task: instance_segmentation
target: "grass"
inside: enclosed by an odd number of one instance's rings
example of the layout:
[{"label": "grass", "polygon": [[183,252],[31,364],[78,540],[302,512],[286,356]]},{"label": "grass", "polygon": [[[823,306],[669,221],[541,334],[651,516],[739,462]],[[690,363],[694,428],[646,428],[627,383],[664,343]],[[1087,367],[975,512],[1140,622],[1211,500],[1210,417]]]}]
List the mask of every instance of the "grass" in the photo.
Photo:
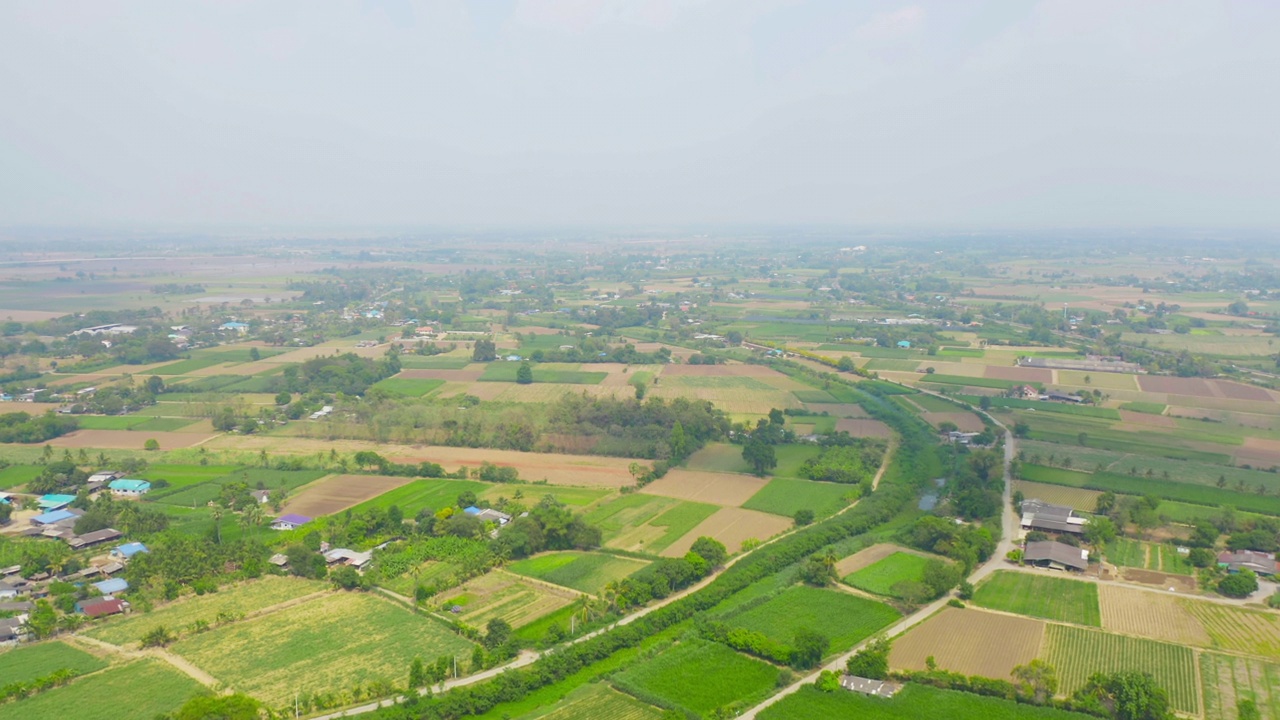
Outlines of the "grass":
[{"label": "grass", "polygon": [[[800,478],[799,470],[806,460],[816,457],[821,453],[821,447],[812,444],[804,443],[800,444],[781,445],[775,446],[775,453],[778,465],[773,470],[774,477],[781,477]],[[741,457],[741,448],[738,448],[739,457]]]},{"label": "grass", "polygon": [[[594,372],[578,370],[576,366],[571,365],[569,369],[562,366],[553,367],[549,365],[532,364],[533,383],[597,384],[607,377],[607,372]],[[522,363],[500,361],[489,364],[478,380],[487,382],[515,382],[517,371]]]},{"label": "grass", "polygon": [[818,518],[834,514],[849,504],[851,494],[856,495],[857,490],[854,486],[784,478],[774,478],[747,501],[742,507],[792,518],[798,510],[806,509],[813,511]]},{"label": "grass", "polygon": [[[990,398],[989,402],[992,407],[1016,408],[1038,412],[1045,412],[1082,417],[1087,417],[1111,420],[1120,420],[1120,415],[1116,409],[1098,407],[1087,405],[1077,405],[1059,402],[1041,401],[1013,398]],[[976,406],[981,400],[975,396],[960,396]]]},{"label": "grass", "polygon": [[945,718],[949,720],[1086,720],[1092,716],[1054,709],[1021,704],[1008,700],[934,688],[925,685],[909,684],[890,699],[876,698],[843,690],[827,693],[808,685],[758,714],[760,720],[911,720],[925,718]]},{"label": "grass", "polygon": [[515,492],[521,492],[523,496],[522,502],[531,506],[548,495],[571,508],[580,508],[590,505],[611,494],[612,490],[605,489],[542,485],[532,488],[528,486],[503,484],[490,485],[482,492],[477,493],[479,498],[496,504],[500,498],[514,499]]},{"label": "grass", "polygon": [[494,618],[500,618],[517,628],[536,621],[544,616],[570,605],[574,596],[569,593],[553,591],[517,575],[503,572],[491,572],[470,581],[442,601],[442,605],[446,607],[457,605],[461,608],[460,619],[471,626],[481,627]]},{"label": "grass", "polygon": [[0,720],[117,720],[125,707],[129,716],[139,718],[155,717],[175,710],[193,695],[203,690],[202,686],[165,662],[149,659],[142,659],[77,680],[66,686],[48,691],[20,701],[0,705]]},{"label": "grass", "polygon": [[607,683],[591,683],[573,691],[551,708],[520,716],[517,720],[622,720],[661,720],[663,712],[659,709],[641,702],[610,688]]},{"label": "grass", "polygon": [[750,472],[750,467],[746,461],[742,459],[742,446],[727,443],[709,443],[690,456],[685,464],[688,469],[711,472]]},{"label": "grass", "polygon": [[1107,546],[1105,555],[1108,561],[1118,566],[1137,568],[1147,568],[1147,546],[1142,542],[1126,538],[1116,538]]},{"label": "grass", "polygon": [[480,481],[443,479],[418,479],[362,503],[352,509],[355,514],[371,508],[385,509],[393,505],[398,506],[406,517],[413,517],[423,508],[437,511],[446,507],[456,506],[458,497],[465,492],[480,494],[491,486]]},{"label": "grass", "polygon": [[149,493],[152,501],[170,505],[185,507],[195,507],[202,506],[217,498],[224,486],[239,482],[247,484],[250,489],[256,489],[261,485],[264,489],[273,490],[280,488],[292,490],[326,475],[324,470],[309,470],[289,471],[266,468],[240,468],[206,481],[177,488],[167,488]]},{"label": "grass", "polygon": [[33,465],[11,465],[0,470],[0,489],[6,490],[26,483],[38,477],[43,471],[44,467]]},{"label": "grass", "polygon": [[587,522],[601,528],[606,545],[626,549],[636,548],[656,553],[667,547],[716,512],[717,507],[709,504],[677,500],[665,497],[634,493],[617,498],[590,510],[584,517]]},{"label": "grass", "polygon": [[202,357],[196,357],[176,362],[156,368],[148,373],[149,375],[170,376],[187,374],[208,368],[216,365],[233,362],[217,355],[210,355]]},{"label": "grass", "polygon": [[391,396],[401,397],[421,398],[443,385],[445,381],[440,379],[416,379],[396,377],[390,377],[375,383],[371,388],[381,390]]},{"label": "grass", "polygon": [[164,479],[169,482],[171,487],[184,487],[216,479],[238,470],[240,466],[228,465],[215,465],[153,464],[139,474],[140,478],[150,480]]},{"label": "grass", "polygon": [[1044,658],[1057,669],[1060,692],[1068,695],[1084,685],[1090,675],[1097,672],[1138,671],[1150,673],[1161,687],[1167,690],[1172,708],[1190,714],[1198,714],[1200,706],[1193,651],[1188,647],[1061,625],[1047,625]]},{"label": "grass", "polygon": [[470,357],[448,355],[444,356],[420,356],[408,354],[401,354],[400,359],[401,367],[407,369],[465,369],[471,362]]},{"label": "grass", "polygon": [[866,364],[864,369],[875,371],[886,371],[913,372],[921,365],[921,361],[917,359],[908,360],[890,359],[871,359]]},{"label": "grass", "polygon": [[841,652],[891,624],[900,617],[899,613],[887,605],[842,591],[798,585],[789,588],[765,602],[738,613],[732,613],[725,619],[730,625],[759,632],[783,645],[791,645],[797,630],[808,628],[826,634],[831,640],[830,653]]},{"label": "grass", "polygon": [[613,676],[613,682],[621,689],[634,688],[701,715],[706,715],[726,706],[749,707],[775,687],[779,670],[768,664],[739,654],[721,644],[689,640]]},{"label": "grass", "polygon": [[921,582],[928,558],[905,552],[896,552],[880,560],[847,576],[843,581],[852,586],[876,594],[893,597],[898,597],[892,587],[901,582]]},{"label": "grass", "polygon": [[972,601],[977,606],[1041,618],[1097,627],[1101,627],[1101,621],[1097,587],[1092,583],[1011,571],[998,571],[976,588]]},{"label": "grass", "polygon": [[910,401],[921,408],[926,412],[968,412],[968,409],[953,402],[934,396],[921,393],[911,397]]},{"label": "grass", "polygon": [[1130,476],[1113,473],[1087,473],[1028,464],[1021,465],[1021,477],[1029,481],[1085,488],[1131,495],[1151,495],[1158,498],[1211,507],[1227,505],[1255,512],[1280,516],[1280,497],[1272,495],[1260,495],[1200,485],[1195,485],[1139,476]]},{"label": "grass", "polygon": [[1041,383],[1005,380],[994,378],[957,376],[933,373],[921,377],[921,382],[940,384],[999,389],[1010,389],[1017,386],[1028,385],[1039,387]]},{"label": "grass", "polygon": [[415,657],[430,659],[451,655],[464,662],[474,646],[432,619],[417,615],[393,603],[365,593],[338,593],[243,622],[230,624],[180,641],[170,648],[230,686],[278,708],[292,701],[295,692],[309,693],[342,690],[377,678],[404,687],[410,664]]},{"label": "grass", "polygon": [[152,419],[145,416],[128,415],[116,416],[83,415],[78,418],[80,428],[91,430],[129,430]]},{"label": "grass", "polygon": [[107,662],[63,642],[52,641],[21,646],[16,649],[0,653],[0,676],[6,684],[12,682],[26,682],[49,675],[58,670],[65,669],[73,671],[77,676],[95,671],[107,666]]},{"label": "grass", "polygon": [[198,421],[192,418],[182,418],[160,417],[158,418],[148,418],[143,422],[133,426],[129,429],[136,431],[147,432],[167,432],[178,431],[193,424]]},{"label": "grass", "polygon": [[552,552],[511,563],[508,569],[513,572],[596,595],[609,583],[626,577],[647,566],[648,562],[598,553],[572,552]]}]

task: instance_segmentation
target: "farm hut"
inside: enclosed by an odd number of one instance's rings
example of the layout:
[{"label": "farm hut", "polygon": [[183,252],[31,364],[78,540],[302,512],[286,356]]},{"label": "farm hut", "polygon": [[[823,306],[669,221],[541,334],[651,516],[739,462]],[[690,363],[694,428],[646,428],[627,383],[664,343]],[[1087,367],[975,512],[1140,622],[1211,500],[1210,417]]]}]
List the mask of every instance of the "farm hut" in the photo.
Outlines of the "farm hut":
[{"label": "farm hut", "polygon": [[311,522],[312,518],[305,516],[290,513],[279,517],[272,523],[271,528],[277,530],[293,530]]},{"label": "farm hut", "polygon": [[901,340],[896,343],[897,347],[903,349],[911,349],[911,342],[907,340]]},{"label": "farm hut", "polygon": [[472,506],[464,509],[465,513],[485,522],[494,522],[500,525],[504,525],[512,519],[510,515],[499,511],[487,508],[483,509]]},{"label": "farm hut", "polygon": [[327,564],[332,565],[346,565],[354,567],[359,570],[363,570],[372,559],[372,552],[358,552],[345,548],[337,548],[325,552],[324,556]]},{"label": "farm hut", "polygon": [[121,560],[128,560],[138,553],[145,553],[149,552],[148,548],[141,542],[130,542],[121,545],[113,549],[110,553],[111,556]]},{"label": "farm hut", "polygon": [[122,578],[115,578],[94,583],[92,585],[104,595],[111,595],[125,591],[129,588],[128,582]]},{"label": "farm hut", "polygon": [[1218,565],[1224,568],[1230,573],[1237,573],[1244,569],[1248,569],[1260,575],[1272,576],[1276,575],[1276,562],[1274,554],[1249,550],[1242,550],[1234,552],[1225,551],[1218,555]]},{"label": "farm hut", "polygon": [[1087,569],[1089,562],[1089,554],[1087,550],[1052,541],[1029,542],[1023,553],[1024,561],[1043,567],[1047,567],[1052,569],[1082,571]]},{"label": "farm hut", "polygon": [[23,613],[28,612],[34,609],[34,604],[27,601],[17,601],[15,602],[6,602],[0,603],[0,613]]},{"label": "farm hut", "polygon": [[898,683],[882,680],[871,679],[845,674],[840,677],[840,686],[847,690],[871,696],[887,698],[891,698],[902,686]]},{"label": "farm hut", "polygon": [[263,489],[264,490],[255,490],[251,492],[251,496],[260,504],[269,503],[271,491]]},{"label": "farm hut", "polygon": [[126,611],[129,606],[127,602],[112,598],[114,599],[96,600],[88,600],[77,602],[75,606],[77,611],[91,618],[97,618],[121,613]]},{"label": "farm hut", "polygon": [[151,488],[151,483],[145,480],[129,479],[117,479],[110,482],[108,486],[114,496],[135,497],[146,494]]},{"label": "farm hut", "polygon": [[72,537],[67,540],[68,545],[73,549],[77,550],[117,539],[122,537],[122,533],[116,529],[110,528],[105,528],[81,535]]},{"label": "farm hut", "polygon": [[116,471],[99,471],[90,476],[87,480],[87,483],[105,484],[124,477],[124,473]]},{"label": "farm hut", "polygon": [[124,569],[124,565],[119,562],[113,561],[99,567],[101,573],[108,576],[118,572]]},{"label": "farm hut", "polygon": [[282,553],[277,553],[272,555],[268,562],[273,565],[279,567],[284,567],[287,565],[288,559],[286,555]]},{"label": "farm hut", "polygon": [[74,523],[80,516],[82,512],[72,509],[58,509],[31,518],[30,522],[33,526],[42,527],[47,527],[68,522]]},{"label": "farm hut", "polygon": [[0,601],[14,600],[23,590],[17,585],[8,581],[0,581]]}]

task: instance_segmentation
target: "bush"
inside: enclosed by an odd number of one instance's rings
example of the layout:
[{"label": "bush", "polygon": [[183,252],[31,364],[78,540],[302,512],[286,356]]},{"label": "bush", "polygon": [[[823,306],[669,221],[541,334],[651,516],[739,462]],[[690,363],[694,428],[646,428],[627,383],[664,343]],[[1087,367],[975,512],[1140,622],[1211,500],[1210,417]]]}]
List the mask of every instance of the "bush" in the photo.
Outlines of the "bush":
[{"label": "bush", "polygon": [[1217,589],[1220,594],[1233,598],[1245,598],[1257,591],[1259,587],[1256,576],[1252,571],[1245,569],[1237,573],[1229,575],[1218,583]]}]

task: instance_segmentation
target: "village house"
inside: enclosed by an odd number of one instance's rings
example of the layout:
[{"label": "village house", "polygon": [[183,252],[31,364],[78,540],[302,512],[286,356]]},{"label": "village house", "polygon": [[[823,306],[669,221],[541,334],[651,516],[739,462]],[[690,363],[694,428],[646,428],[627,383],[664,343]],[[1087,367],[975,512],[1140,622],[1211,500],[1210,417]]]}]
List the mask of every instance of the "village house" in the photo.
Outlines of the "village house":
[{"label": "village house", "polygon": [[331,566],[336,565],[345,565],[350,566],[362,571],[372,560],[372,551],[360,552],[355,551],[345,548],[335,548],[324,553],[326,563]]},{"label": "village house", "polygon": [[1248,550],[1242,550],[1233,552],[1225,551],[1218,555],[1217,562],[1220,567],[1224,568],[1230,573],[1237,573],[1247,568],[1259,575],[1272,576],[1276,574],[1276,561],[1273,553]]},{"label": "village house", "polygon": [[112,528],[106,528],[90,532],[83,535],[73,537],[67,540],[68,545],[74,550],[78,550],[120,538],[123,534],[119,531]]},{"label": "village house", "polygon": [[148,548],[141,542],[130,542],[121,545],[115,548],[110,551],[110,556],[119,560],[127,561],[139,553],[145,553],[149,552]]},{"label": "village house", "polygon": [[151,488],[151,483],[145,480],[129,479],[117,479],[110,482],[108,486],[114,496],[129,497],[138,497],[147,493]]},{"label": "village house", "polygon": [[306,524],[311,522],[312,518],[291,513],[283,515],[278,518],[272,523],[271,528],[275,530],[293,530]]},{"label": "village house", "polygon": [[126,612],[129,607],[128,603],[119,599],[113,598],[109,599],[88,599],[75,603],[75,610],[91,618],[97,618]]},{"label": "village house", "polygon": [[123,592],[129,588],[128,582],[123,578],[112,578],[114,579],[105,580],[93,583],[93,587],[99,590],[104,596],[108,596]]},{"label": "village house", "polygon": [[58,494],[46,494],[37,500],[38,507],[45,512],[59,510],[68,506],[76,499],[74,495]]},{"label": "village house", "polygon": [[501,526],[507,524],[512,518],[510,515],[493,509],[481,509],[474,506],[464,508],[463,512],[480,520],[486,522],[494,522]]}]

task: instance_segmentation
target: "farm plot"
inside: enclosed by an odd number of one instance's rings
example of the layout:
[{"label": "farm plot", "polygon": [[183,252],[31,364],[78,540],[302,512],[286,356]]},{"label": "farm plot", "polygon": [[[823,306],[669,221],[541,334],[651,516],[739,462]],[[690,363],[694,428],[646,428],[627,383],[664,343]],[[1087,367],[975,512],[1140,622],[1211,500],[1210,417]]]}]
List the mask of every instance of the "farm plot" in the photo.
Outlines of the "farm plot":
[{"label": "farm plot", "polygon": [[797,511],[804,509],[811,510],[819,518],[834,514],[856,499],[857,489],[849,485],[783,478],[774,478],[743,504],[744,508],[792,518]]},{"label": "farm plot", "polygon": [[12,465],[0,470],[0,490],[7,490],[24,484],[36,478],[42,473],[44,468],[40,466],[26,465]]},{"label": "farm plot", "polygon": [[711,505],[681,501],[664,497],[635,493],[617,498],[591,510],[584,516],[587,522],[600,527],[607,546],[630,551],[660,552],[717,512],[717,508]]},{"label": "farm plot", "polygon": [[363,475],[334,475],[311,484],[290,499],[281,512],[287,514],[291,513],[310,517],[318,517],[336,513],[410,483],[411,478]]},{"label": "farm plot", "polygon": [[936,428],[944,422],[954,424],[961,432],[982,432],[985,427],[980,418],[972,413],[966,412],[926,412],[922,416],[925,420]]},{"label": "farm plot", "polygon": [[728,443],[709,443],[691,455],[685,464],[688,470],[709,472],[744,473],[749,472],[751,468],[742,457],[742,447]]},{"label": "farm plot", "polygon": [[722,542],[731,554],[739,552],[743,543],[749,539],[765,540],[792,527],[793,521],[787,518],[747,509],[729,507],[719,509],[660,553],[665,557],[679,557],[684,555],[699,537],[707,536]]},{"label": "farm plot", "polygon": [[145,433],[128,430],[79,430],[51,440],[47,443],[56,448],[67,448],[72,449],[89,448],[136,450],[143,450],[147,440],[154,439],[159,443],[160,449],[165,450],[192,447],[215,436],[210,433],[186,432],[155,432]]},{"label": "farm plot", "polygon": [[1068,695],[1084,685],[1090,675],[1100,672],[1139,671],[1150,673],[1159,685],[1168,691],[1172,707],[1185,713],[1199,714],[1200,706],[1193,651],[1188,647],[1067,626],[1050,624],[1047,631],[1044,658],[1057,669],[1061,692]]},{"label": "farm plot", "polygon": [[881,543],[868,547],[840,560],[835,567],[838,576],[845,577],[855,572],[871,565],[898,552],[917,553],[918,551],[910,550],[891,544]]},{"label": "farm plot", "polygon": [[595,682],[575,690],[556,703],[549,711],[537,711],[521,716],[516,720],[599,720],[603,719],[616,720],[660,720],[663,714],[662,710],[646,704],[613,689],[607,683]]},{"label": "farm plot", "polygon": [[488,484],[476,481],[435,479],[414,479],[400,486],[380,494],[356,506],[356,512],[372,508],[385,509],[394,505],[400,508],[406,517],[414,517],[420,510],[427,509],[435,511],[456,505],[461,494],[468,492],[479,494],[492,488]]},{"label": "farm plot", "polygon": [[22,646],[12,650],[0,652],[0,676],[5,683],[26,682],[47,676],[56,671],[66,669],[77,675],[81,675],[98,670],[107,666],[107,662],[63,642],[55,641]]},{"label": "farm plot", "polygon": [[190,660],[233,689],[244,692],[277,707],[292,701],[295,692],[309,693],[344,690],[356,684],[380,679],[404,687],[410,663],[416,657],[433,658],[448,655],[464,660],[474,646],[434,620],[414,614],[396,604],[365,593],[338,593],[239,623],[230,624],[180,641],[171,650]]},{"label": "farm plot", "polygon": [[700,472],[674,468],[663,477],[645,486],[640,492],[721,506],[741,506],[769,483],[767,479],[745,474]]},{"label": "farm plot", "polygon": [[1113,564],[1122,567],[1148,568],[1148,547],[1146,543],[1126,538],[1117,538],[1106,547],[1106,559]]},{"label": "farm plot", "polygon": [[886,627],[899,618],[899,613],[888,605],[841,591],[794,585],[764,603],[724,618],[729,625],[758,632],[786,647],[793,642],[796,632],[801,629],[818,630],[829,636],[831,641],[830,653],[842,652]]},{"label": "farm plot", "polygon": [[598,553],[574,552],[553,552],[518,561],[507,567],[510,572],[535,578],[566,587],[597,595],[608,584],[631,575],[650,564],[644,561]]},{"label": "farm plot", "polygon": [[148,500],[186,507],[203,506],[217,498],[225,486],[236,483],[243,483],[252,488],[261,488],[273,491],[279,489],[291,490],[324,476],[326,472],[319,470],[286,471],[263,468],[242,468],[209,481],[178,488],[170,487],[148,493]]},{"label": "farm plot", "polygon": [[[581,370],[582,365],[574,364],[545,363],[532,365],[533,383],[586,384],[598,384],[606,377],[607,373]],[[493,362],[488,365],[478,380],[484,382],[516,382],[518,370],[521,364],[512,362]]]},{"label": "farm plot", "polygon": [[1068,506],[1078,511],[1091,512],[1095,511],[1097,498],[1102,492],[1088,489],[1040,483],[1022,480],[1014,480],[1013,490],[1022,492],[1025,498],[1035,498],[1050,503]]},{"label": "farm plot", "polygon": [[1039,655],[1046,625],[1042,621],[988,613],[977,610],[948,607],[895,640],[890,655],[890,667],[911,670],[925,670],[928,656],[934,657],[938,667],[965,674],[1008,680],[1014,666],[1025,664]]},{"label": "farm plot", "polygon": [[197,620],[215,625],[220,617],[238,617],[251,614],[328,589],[325,583],[290,577],[267,576],[259,580],[244,583],[200,596],[190,595],[164,605],[150,612],[135,611],[131,614],[111,619],[84,632],[88,636],[111,644],[124,645],[140,641],[147,632],[161,626],[176,634],[186,633]]},{"label": "farm plot", "polygon": [[844,583],[875,594],[893,597],[898,597],[893,587],[904,582],[918,582],[922,580],[925,567],[929,560],[919,555],[902,552],[896,552],[844,577]]},{"label": "farm plot", "polygon": [[1181,602],[1186,610],[1197,618],[1216,648],[1274,658],[1280,658],[1280,618],[1269,613],[1216,603],[1182,598]]},{"label": "farm plot", "polygon": [[893,431],[881,421],[871,419],[849,418],[842,418],[837,421],[835,428],[837,432],[846,432],[855,437],[864,437],[893,438]]},{"label": "farm plot", "polygon": [[514,627],[523,626],[572,603],[578,596],[577,592],[549,588],[544,585],[533,583],[518,576],[500,571],[494,571],[469,581],[443,603],[446,608],[457,606],[461,608],[460,617],[464,622],[477,627],[484,626],[490,619],[501,618]]},{"label": "farm plot", "polygon": [[1197,618],[1186,609],[1182,599],[1164,592],[1153,592],[1113,585],[1103,585],[1098,589],[1103,629],[1120,633],[1180,644],[1188,644],[1206,647],[1211,646],[1211,639]]},{"label": "farm plot", "polygon": [[578,488],[566,486],[540,486],[533,490],[516,485],[498,484],[485,486],[482,491],[476,490],[479,499],[497,504],[502,498],[513,499],[516,492],[522,492],[525,504],[533,504],[548,495],[572,509],[579,509],[592,505],[603,498],[612,494],[610,490],[591,488]]},{"label": "farm plot", "polygon": [[383,379],[371,387],[397,397],[410,397],[415,398],[422,397],[435,390],[446,382],[442,379],[418,379],[397,377]]},{"label": "farm plot", "polygon": [[976,589],[972,600],[975,605],[1008,612],[1096,627],[1101,625],[1097,584],[1057,577],[1010,571],[998,571]]},{"label": "farm plot", "polygon": [[1086,720],[1092,716],[1018,703],[1000,698],[987,697],[964,692],[942,690],[919,684],[909,684],[889,699],[872,697],[852,692],[823,692],[812,686],[807,686],[766,709],[757,716],[762,720],[918,720],[922,718],[944,718],[948,720]]},{"label": "farm plot", "polygon": [[750,706],[775,686],[779,670],[768,664],[737,653],[721,644],[699,641],[681,643],[614,676],[613,683],[624,691],[630,688],[657,696],[701,715],[708,715],[727,705]]},{"label": "farm plot", "polygon": [[1237,720],[1236,704],[1238,700],[1250,699],[1254,701],[1263,720],[1280,720],[1280,665],[1254,659],[1210,653],[1200,653],[1200,668],[1205,716],[1206,720]]},{"label": "farm plot", "polygon": [[156,717],[176,710],[192,695],[202,690],[202,686],[165,662],[151,659],[141,659],[74,681],[66,686],[47,691],[20,701],[0,704],[0,720],[117,720],[121,717],[121,708],[127,708],[132,717]]}]

